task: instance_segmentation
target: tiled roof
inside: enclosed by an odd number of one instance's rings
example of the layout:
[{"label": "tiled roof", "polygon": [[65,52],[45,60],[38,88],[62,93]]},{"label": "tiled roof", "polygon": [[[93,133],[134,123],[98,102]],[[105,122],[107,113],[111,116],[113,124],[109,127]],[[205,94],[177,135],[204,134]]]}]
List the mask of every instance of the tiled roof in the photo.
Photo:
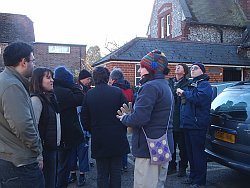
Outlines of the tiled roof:
[{"label": "tiled roof", "polygon": [[135,38],[120,48],[99,60],[93,66],[99,65],[111,61],[137,61],[139,62],[142,57],[149,52],[155,49],[158,49],[164,52],[169,62],[182,63],[190,63],[200,61],[206,64],[227,65],[250,66],[250,61],[247,57],[237,54],[237,50],[238,46],[234,45],[226,44],[216,44],[196,42],[170,41],[163,39],[137,38]]},{"label": "tiled roof", "polygon": [[[181,0],[181,2],[183,9],[185,15],[185,12],[190,11],[192,18],[191,20],[194,22],[206,24],[212,24],[229,26],[233,26],[244,27],[249,23],[246,17],[241,9],[239,4],[234,0],[185,0]],[[188,6],[189,10],[185,9],[186,5]]]}]

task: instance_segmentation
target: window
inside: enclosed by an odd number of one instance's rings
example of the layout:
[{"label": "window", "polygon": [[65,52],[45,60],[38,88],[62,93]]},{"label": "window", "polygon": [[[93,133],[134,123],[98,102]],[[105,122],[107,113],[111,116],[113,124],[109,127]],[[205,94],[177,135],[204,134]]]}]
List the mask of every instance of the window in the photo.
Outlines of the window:
[{"label": "window", "polygon": [[166,18],[166,36],[170,36],[170,15],[167,15]]},{"label": "window", "polygon": [[139,72],[138,71],[140,67],[140,64],[136,64],[135,67],[135,86],[139,86],[139,81],[141,77]]},{"label": "window", "polygon": [[64,53],[69,54],[70,52],[70,47],[68,46],[48,46],[48,52],[51,53]]},{"label": "window", "polygon": [[162,17],[161,20],[161,38],[164,38],[165,32],[165,30],[164,27],[165,29],[164,24],[164,17]]}]

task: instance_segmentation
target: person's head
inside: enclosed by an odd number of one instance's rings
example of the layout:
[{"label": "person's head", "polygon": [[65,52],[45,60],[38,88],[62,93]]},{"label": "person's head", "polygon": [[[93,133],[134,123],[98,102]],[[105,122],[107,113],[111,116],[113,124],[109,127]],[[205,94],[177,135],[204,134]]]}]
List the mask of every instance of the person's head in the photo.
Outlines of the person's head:
[{"label": "person's head", "polygon": [[169,73],[168,65],[168,61],[164,53],[158,50],[153,50],[143,57],[140,62],[140,68],[138,71],[140,72],[141,76],[142,77],[147,74],[152,75],[153,78],[156,72],[160,72],[166,75]]},{"label": "person's head", "polygon": [[34,67],[34,57],[33,50],[32,46],[26,43],[20,42],[16,42],[8,45],[5,49],[3,55],[4,65],[8,67],[9,66],[10,66],[14,67],[17,72],[23,76],[27,78],[31,77]]},{"label": "person's head", "polygon": [[188,66],[187,65],[183,63],[179,63],[176,67],[175,72],[175,74],[181,77],[185,77],[189,72]]},{"label": "person's head", "polygon": [[78,78],[79,83],[86,86],[89,86],[91,82],[91,77],[92,77],[90,72],[84,69],[80,71]]},{"label": "person's head", "polygon": [[109,80],[110,73],[108,69],[104,67],[96,67],[93,72],[93,76],[94,84],[96,85],[103,84],[107,84]]},{"label": "person's head", "polygon": [[112,84],[116,81],[119,80],[124,80],[124,76],[122,70],[119,68],[115,68],[111,71],[110,76],[109,82]]},{"label": "person's head", "polygon": [[30,92],[33,93],[40,93],[50,91],[54,90],[53,89],[53,81],[54,83],[53,77],[53,73],[50,69],[43,67],[39,67],[41,68],[36,68],[33,72],[31,79]]},{"label": "person's head", "polygon": [[197,63],[193,63],[190,69],[191,73],[191,77],[194,78],[199,76],[205,73],[206,69],[205,71],[205,67],[202,63],[198,62],[195,62]]},{"label": "person's head", "polygon": [[55,79],[58,80],[65,82],[69,84],[73,84],[74,82],[74,78],[72,73],[67,69],[63,66],[59,66],[61,67],[57,67],[55,70]]}]

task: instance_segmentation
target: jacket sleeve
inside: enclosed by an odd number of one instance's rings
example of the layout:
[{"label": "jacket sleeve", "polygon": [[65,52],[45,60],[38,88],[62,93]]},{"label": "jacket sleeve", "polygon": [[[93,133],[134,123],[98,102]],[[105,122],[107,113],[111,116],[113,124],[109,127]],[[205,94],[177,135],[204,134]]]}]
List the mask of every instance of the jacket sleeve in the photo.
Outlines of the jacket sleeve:
[{"label": "jacket sleeve", "polygon": [[83,101],[81,110],[80,115],[81,124],[82,124],[84,130],[86,130],[90,132],[91,132],[91,123],[89,110],[87,104],[87,95],[86,95]]},{"label": "jacket sleeve", "polygon": [[146,124],[150,121],[151,114],[155,105],[155,104],[157,97],[157,93],[156,88],[148,84],[142,86],[139,91],[137,97],[137,99],[134,105],[134,109],[133,113],[124,116],[122,120],[122,123],[130,127],[141,127]]},{"label": "jacket sleeve", "polygon": [[187,101],[196,105],[202,105],[204,102],[205,101],[211,100],[212,94],[212,90],[211,85],[207,82],[203,82],[199,83],[198,87],[197,87],[193,90],[187,90],[183,93],[186,98]]},{"label": "jacket sleeve", "polygon": [[39,136],[38,130],[35,126],[35,119],[33,119],[32,115],[33,111],[31,102],[30,98],[23,90],[19,85],[13,85],[9,87],[8,87],[3,94],[2,98],[2,102],[3,108],[5,112],[4,115],[10,126],[11,131],[15,134],[17,138],[19,138],[21,142],[23,142],[25,146],[38,154],[40,154],[42,150],[40,137]]}]

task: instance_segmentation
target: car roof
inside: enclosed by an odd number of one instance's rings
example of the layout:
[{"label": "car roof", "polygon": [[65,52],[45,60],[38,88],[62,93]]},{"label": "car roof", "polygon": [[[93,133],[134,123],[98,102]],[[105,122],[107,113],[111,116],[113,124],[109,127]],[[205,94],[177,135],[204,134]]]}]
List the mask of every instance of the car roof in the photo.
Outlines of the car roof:
[{"label": "car roof", "polygon": [[242,81],[244,82],[240,82],[230,87],[224,89],[223,91],[237,90],[246,89],[246,90],[250,90],[250,81]]}]

